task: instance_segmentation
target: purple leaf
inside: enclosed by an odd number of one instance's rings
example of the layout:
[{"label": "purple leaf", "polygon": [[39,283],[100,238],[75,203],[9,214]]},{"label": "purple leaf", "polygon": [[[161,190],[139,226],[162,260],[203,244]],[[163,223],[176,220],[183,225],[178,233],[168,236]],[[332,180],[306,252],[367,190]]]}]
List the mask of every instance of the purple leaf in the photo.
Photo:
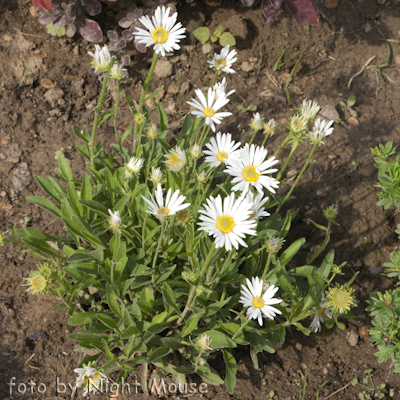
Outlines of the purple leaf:
[{"label": "purple leaf", "polygon": [[319,16],[318,14],[318,10],[315,4],[310,0],[285,0],[285,3],[289,9],[292,15],[296,20],[298,22],[303,25],[318,25]]},{"label": "purple leaf", "polygon": [[110,2],[114,2],[118,0],[116,0],[107,0]]},{"label": "purple leaf", "polygon": [[273,16],[274,16],[279,12],[283,2],[283,0],[263,0],[262,4],[261,6],[263,19],[265,23],[269,23]]},{"label": "purple leaf", "polygon": [[75,11],[68,11],[70,12],[66,12],[65,17],[65,25],[70,25],[74,23],[76,16],[76,15]]},{"label": "purple leaf", "polygon": [[132,25],[133,21],[131,19],[127,18],[124,18],[118,22],[118,25],[123,28],[128,28]]},{"label": "purple leaf", "polygon": [[75,24],[70,24],[72,25],[67,25],[65,29],[65,33],[67,37],[72,37],[74,36],[76,32],[76,28]]},{"label": "purple leaf", "polygon": [[90,16],[93,16],[99,14],[101,11],[101,4],[96,0],[84,0],[84,3],[87,11]]},{"label": "purple leaf", "polygon": [[47,25],[55,21],[60,16],[48,14],[44,14],[44,15],[40,17],[38,21],[40,24]]},{"label": "purple leaf", "polygon": [[92,42],[97,43],[101,41],[103,37],[103,35],[100,27],[98,23],[93,20],[87,19],[83,19],[85,20],[79,20],[79,25],[80,33],[83,38],[89,42]]},{"label": "purple leaf", "polygon": [[132,12],[134,13],[128,13],[133,15],[133,19],[135,20],[140,18],[143,14],[143,9],[139,7],[137,8]]},{"label": "purple leaf", "polygon": [[124,38],[121,38],[116,45],[117,50],[120,50],[126,47],[126,40],[125,42]]},{"label": "purple leaf", "polygon": [[129,55],[125,55],[121,57],[121,63],[124,65],[129,65],[131,60],[130,61],[130,57]]},{"label": "purple leaf", "polygon": [[108,30],[107,32],[107,36],[109,40],[113,42],[117,42],[118,40],[118,36],[116,32],[112,30]]},{"label": "purple leaf", "polygon": [[37,8],[41,7],[46,10],[48,11],[51,10],[52,4],[52,0],[32,0],[32,4]]},{"label": "purple leaf", "polygon": [[62,27],[65,23],[66,18],[65,14],[62,14],[58,19],[53,22],[53,27],[55,31],[56,31]]},{"label": "purple leaf", "polygon": [[138,43],[135,39],[135,46],[138,51],[142,53],[145,53],[147,49],[147,48],[146,44],[142,43]]},{"label": "purple leaf", "polygon": [[247,7],[251,7],[254,3],[255,0],[241,0],[242,4]]}]

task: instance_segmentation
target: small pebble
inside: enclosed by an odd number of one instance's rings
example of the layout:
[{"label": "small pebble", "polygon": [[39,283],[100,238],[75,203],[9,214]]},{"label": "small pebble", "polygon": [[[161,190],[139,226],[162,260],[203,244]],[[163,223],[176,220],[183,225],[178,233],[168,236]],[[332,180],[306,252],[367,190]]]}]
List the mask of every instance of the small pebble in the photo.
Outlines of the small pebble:
[{"label": "small pebble", "polygon": [[364,27],[365,32],[367,33],[372,30],[372,28],[371,24],[367,23]]},{"label": "small pebble", "polygon": [[349,117],[347,122],[352,126],[356,126],[359,125],[359,121],[356,117],[352,116],[350,117]]},{"label": "small pebble", "polygon": [[322,189],[318,189],[317,192],[317,196],[322,197],[320,198],[325,198],[327,196],[328,192],[328,190],[324,188],[320,188]]},{"label": "small pebble", "polygon": [[3,38],[4,38],[5,41],[9,42],[13,40],[13,39],[12,35],[8,34],[4,34]]},{"label": "small pebble", "polygon": [[323,370],[323,374],[326,375],[328,374],[328,372],[327,368],[324,368]]},{"label": "small pebble", "polygon": [[357,345],[359,336],[358,332],[352,329],[348,338],[348,340],[349,344],[353,347]]},{"label": "small pebble", "polygon": [[337,7],[338,3],[338,0],[325,0],[324,5],[326,6],[324,7],[330,8],[332,9]]},{"label": "small pebble", "polygon": [[359,335],[363,338],[365,339],[369,339],[369,336],[368,329],[366,325],[362,325],[359,329],[358,332],[359,330]]},{"label": "small pebble", "polygon": [[400,55],[396,55],[395,59],[395,63],[399,65],[400,65]]},{"label": "small pebble", "polygon": [[38,331],[36,332],[35,332],[29,335],[28,338],[31,340],[41,340],[46,339],[46,335],[42,332]]},{"label": "small pebble", "polygon": [[6,145],[10,144],[11,140],[11,137],[10,136],[6,136],[2,138],[1,143],[2,145]]},{"label": "small pebble", "polygon": [[332,120],[335,121],[339,118],[339,114],[334,105],[330,104],[329,104],[322,107],[320,112],[319,115],[323,118],[328,121],[328,122]]},{"label": "small pebble", "polygon": [[296,349],[300,351],[302,350],[302,346],[303,347],[301,343],[296,343],[295,346]]},{"label": "small pebble", "polygon": [[282,74],[278,77],[278,81],[282,84],[288,84],[292,79],[290,74],[288,73],[284,73]]},{"label": "small pebble", "polygon": [[42,86],[47,89],[52,89],[56,86],[55,85],[51,80],[47,79],[42,79],[41,82],[41,86]]},{"label": "small pebble", "polygon": [[178,86],[174,84],[172,84],[168,86],[167,92],[172,95],[179,93],[178,92]]},{"label": "small pebble", "polygon": [[369,273],[373,275],[378,275],[382,272],[382,268],[378,266],[374,265],[370,266],[368,268]]},{"label": "small pebble", "polygon": [[301,365],[300,365],[303,370],[306,370],[308,368],[306,364],[303,362],[302,361]]}]

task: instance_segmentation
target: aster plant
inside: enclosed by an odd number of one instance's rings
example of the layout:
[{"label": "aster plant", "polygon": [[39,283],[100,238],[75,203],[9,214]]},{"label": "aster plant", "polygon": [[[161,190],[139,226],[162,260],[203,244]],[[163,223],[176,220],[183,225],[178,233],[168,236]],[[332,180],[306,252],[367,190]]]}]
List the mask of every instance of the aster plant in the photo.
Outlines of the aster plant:
[{"label": "aster plant", "polygon": [[[129,379],[129,374],[141,374],[142,389],[147,392],[150,373],[156,368],[171,375],[177,384],[182,384],[195,373],[212,384],[225,384],[231,394],[235,389],[237,368],[232,349],[242,345],[249,348],[254,367],[258,369],[258,354],[264,351],[272,353],[278,342],[284,343],[287,329],[297,329],[306,335],[320,330],[322,323],[343,325],[337,318],[349,314],[355,300],[349,287],[332,286],[334,277],[342,271],[334,263],[333,249],[314,263],[326,248],[337,213],[332,207],[326,210],[327,227],[316,224],[327,235],[303,266],[298,260],[306,239],[286,240],[296,213],[280,211],[294,198],[291,194],[308,165],[315,150],[333,128],[317,122],[311,134],[307,135],[319,109],[315,103],[306,103],[298,118],[302,118],[302,127],[295,121],[283,132],[278,130],[275,121],[266,119],[259,114],[250,122],[263,146],[235,142],[231,133],[214,132],[223,119],[233,117],[226,109],[230,101],[227,80],[215,82],[222,71],[214,62],[215,76],[211,86],[204,93],[198,88],[195,93],[198,99],[189,102],[194,108],[184,119],[180,132],[174,135],[174,142],[166,142],[166,136],[170,130],[162,102],[157,103],[156,116],[150,113],[145,101],[154,97],[149,85],[157,60],[168,52],[179,50],[186,31],[177,21],[177,14],[164,7],[159,7],[152,18],[141,17],[144,27],[136,30],[138,39],[155,53],[137,103],[125,92],[127,102],[132,112],[132,122],[122,134],[117,130],[118,102],[109,110],[105,110],[103,102],[110,85],[119,85],[126,75],[116,69],[115,58],[106,46],[98,46],[89,55],[92,59],[92,68],[104,74],[102,89],[90,129],[72,129],[82,143],[75,147],[86,161],[87,169],[80,177],[74,176],[63,154],[58,157],[57,178],[35,176],[47,197],[29,196],[28,200],[54,215],[65,227],[57,237],[33,228],[12,229],[11,235],[0,234],[1,243],[10,242],[18,244],[43,261],[25,280],[30,295],[55,295],[62,303],[54,310],[69,313],[69,324],[81,328],[68,336],[79,341],[78,351],[91,353],[77,367],[77,387],[83,389],[83,395],[99,392],[111,373],[119,384]],[[292,152],[278,170],[278,158],[286,145],[303,142],[310,147],[310,154],[296,180],[285,190],[280,186]],[[115,139],[109,152],[95,137],[107,119],[114,119]],[[226,364],[226,373],[224,381],[208,361],[209,355],[220,351]],[[263,145],[272,134],[282,135],[281,145],[273,156]]]}]

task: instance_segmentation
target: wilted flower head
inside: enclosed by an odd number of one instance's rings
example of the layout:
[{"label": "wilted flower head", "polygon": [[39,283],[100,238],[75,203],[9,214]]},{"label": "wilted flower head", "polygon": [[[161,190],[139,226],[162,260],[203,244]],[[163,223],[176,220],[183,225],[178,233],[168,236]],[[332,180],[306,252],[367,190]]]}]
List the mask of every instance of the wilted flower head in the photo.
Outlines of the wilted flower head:
[{"label": "wilted flower head", "polygon": [[274,119],[271,119],[267,122],[269,123],[264,124],[264,133],[272,136],[275,132],[277,129],[277,124],[275,120]]},{"label": "wilted flower head", "polygon": [[137,114],[135,114],[134,118],[136,123],[139,124],[141,124],[145,122],[145,118],[143,114],[139,113]]},{"label": "wilted flower head", "polygon": [[119,211],[115,211],[114,214],[111,209],[108,209],[108,211],[110,215],[110,217],[108,221],[112,228],[115,229],[119,229],[122,224],[122,222]]},{"label": "wilted flower head", "polygon": [[76,387],[80,388],[84,388],[83,398],[84,396],[85,398],[88,393],[93,392],[94,394],[102,388],[103,383],[108,382],[105,374],[99,370],[94,362],[87,365],[83,364],[83,368],[77,368],[74,370],[78,375],[76,382]]},{"label": "wilted flower head", "polygon": [[334,207],[336,206],[332,205],[323,210],[323,215],[324,215],[326,219],[331,220],[335,220],[336,217],[338,213],[338,210]]},{"label": "wilted flower head", "polygon": [[297,136],[305,131],[307,127],[307,123],[308,121],[305,117],[301,116],[300,117],[297,113],[291,117],[289,121],[289,128],[291,132]]},{"label": "wilted flower head", "polygon": [[325,294],[323,293],[322,292],[321,299],[319,306],[315,308],[315,312],[313,320],[310,325],[310,330],[315,333],[322,330],[321,329],[321,323],[323,323],[325,319],[324,316],[324,313],[326,317],[331,318],[332,314],[325,308],[329,305],[328,304],[325,300]]},{"label": "wilted flower head", "polygon": [[148,128],[146,132],[147,136],[151,138],[152,139],[154,139],[158,136],[159,132],[156,125],[154,123],[150,123]]},{"label": "wilted flower head", "polygon": [[212,340],[207,334],[203,333],[200,337],[198,341],[199,343],[199,345],[203,351],[210,350],[212,350],[211,346]]},{"label": "wilted flower head", "polygon": [[126,166],[126,171],[125,169],[126,175],[126,177],[129,178],[133,176],[135,174],[139,173],[144,163],[144,159],[142,158],[132,157],[129,162]]},{"label": "wilted flower head", "polygon": [[215,68],[216,70],[220,70],[227,73],[235,73],[235,71],[231,68],[233,64],[233,63],[237,61],[237,57],[234,56],[237,54],[236,50],[231,50],[233,51],[229,52],[229,43],[227,46],[223,47],[220,54],[214,53],[214,58],[210,61],[206,62],[210,64],[210,68]]},{"label": "wilted flower head", "polygon": [[336,284],[336,287],[329,288],[326,295],[328,307],[331,310],[335,313],[341,314],[346,313],[351,310],[351,306],[356,306],[355,298],[352,294],[355,290],[347,286]]},{"label": "wilted flower head", "polygon": [[46,262],[44,264],[38,267],[38,271],[31,271],[28,277],[24,279],[27,287],[26,291],[35,295],[42,294],[47,290],[51,273],[51,270]]},{"label": "wilted flower head", "polygon": [[176,213],[176,217],[178,224],[185,224],[190,220],[191,216],[191,215],[190,211],[186,208],[186,209],[181,210]]},{"label": "wilted flower head", "polygon": [[178,172],[182,170],[185,166],[187,162],[185,151],[183,150],[178,146],[171,150],[165,156],[167,160],[165,162],[168,167],[170,171]]},{"label": "wilted flower head", "polygon": [[115,57],[110,54],[108,49],[106,45],[104,45],[102,49],[97,43],[95,46],[95,53],[93,54],[92,52],[88,52],[89,55],[93,57],[92,65],[95,70],[95,72],[106,72],[111,69],[114,63],[115,59]]},{"label": "wilted flower head", "polygon": [[161,168],[152,166],[152,171],[150,179],[154,184],[158,184],[161,183],[162,179],[162,173]]},{"label": "wilted flower head", "polygon": [[315,118],[315,117],[318,113],[321,107],[316,103],[318,102],[312,102],[311,100],[307,101],[308,100],[304,99],[302,105],[300,112],[301,115],[309,121]]},{"label": "wilted flower head", "polygon": [[191,155],[195,158],[199,158],[202,154],[201,150],[201,146],[199,146],[196,142],[195,145],[192,146],[190,150]]},{"label": "wilted flower head", "polygon": [[201,183],[203,184],[207,182],[209,177],[209,173],[208,175],[204,170],[202,172],[198,173],[197,174],[197,180]]},{"label": "wilted flower head", "polygon": [[227,84],[225,76],[222,81],[218,83],[215,83],[215,86],[214,84],[213,89],[215,93],[215,100],[216,102],[219,97],[223,97],[227,98],[228,97],[235,92],[235,90],[231,90],[231,91],[227,93]]},{"label": "wilted flower head", "polygon": [[285,240],[279,237],[272,235],[269,233],[268,232],[267,245],[267,250],[271,252],[272,253],[276,253],[281,249],[282,245],[285,241]]},{"label": "wilted flower head", "polygon": [[159,6],[156,10],[153,17],[143,16],[139,20],[147,29],[147,31],[141,28],[136,27],[137,32],[132,33],[137,37],[139,43],[143,43],[148,47],[154,44],[154,49],[155,53],[165,56],[166,52],[171,52],[174,50],[178,50],[181,48],[178,44],[180,40],[186,37],[184,34],[186,28],[182,28],[182,23],[176,23],[178,13],[175,13],[170,17],[170,8],[166,8],[165,6]]},{"label": "wilted flower head", "polygon": [[253,115],[253,119],[252,119],[250,124],[248,125],[255,131],[257,131],[262,129],[264,125],[264,118],[261,118],[260,114],[258,112],[254,114]]},{"label": "wilted flower head", "polygon": [[281,303],[282,299],[277,299],[273,297],[279,289],[273,285],[269,286],[267,290],[263,293],[263,281],[257,277],[253,277],[252,280],[246,279],[246,286],[242,284],[241,297],[239,303],[243,304],[243,306],[248,308],[247,313],[249,319],[258,319],[259,325],[263,326],[263,321],[262,319],[263,315],[268,318],[273,320],[276,315],[281,313],[281,311],[271,305]]},{"label": "wilted flower head", "polygon": [[123,69],[123,64],[118,65],[120,64],[115,63],[111,69],[110,73],[110,77],[116,81],[119,81],[128,77],[127,75],[127,71],[124,67]]},{"label": "wilted flower head", "polygon": [[311,133],[310,131],[307,136],[309,137],[311,142],[314,144],[325,144],[323,140],[324,138],[332,133],[334,129],[333,126],[331,129],[331,127],[334,122],[332,119],[330,122],[328,122],[319,118],[316,121],[313,129]]}]

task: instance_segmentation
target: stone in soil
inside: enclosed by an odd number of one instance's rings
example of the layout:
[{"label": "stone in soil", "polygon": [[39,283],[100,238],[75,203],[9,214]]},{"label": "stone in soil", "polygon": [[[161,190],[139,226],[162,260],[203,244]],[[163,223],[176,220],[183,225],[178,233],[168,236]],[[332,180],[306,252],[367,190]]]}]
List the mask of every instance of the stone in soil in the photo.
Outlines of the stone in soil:
[{"label": "stone in soil", "polygon": [[332,120],[335,121],[339,118],[339,114],[334,105],[330,104],[329,104],[322,107],[319,114],[322,118],[328,121],[328,122]]},{"label": "stone in soil", "polygon": [[11,180],[15,191],[18,192],[22,191],[25,188],[32,182],[32,175],[28,166],[26,163],[22,163],[12,170],[11,175]]},{"label": "stone in soil", "polygon": [[330,8],[332,9],[337,7],[338,3],[338,0],[325,0],[324,5],[325,7]]},{"label": "stone in soil", "polygon": [[169,61],[165,60],[159,60],[156,65],[155,69],[154,70],[154,74],[159,78],[166,78],[172,75],[172,65]]},{"label": "stone in soil", "polygon": [[368,267],[368,270],[370,274],[374,275],[378,275],[382,272],[382,268],[381,267],[374,265],[372,265]]}]

